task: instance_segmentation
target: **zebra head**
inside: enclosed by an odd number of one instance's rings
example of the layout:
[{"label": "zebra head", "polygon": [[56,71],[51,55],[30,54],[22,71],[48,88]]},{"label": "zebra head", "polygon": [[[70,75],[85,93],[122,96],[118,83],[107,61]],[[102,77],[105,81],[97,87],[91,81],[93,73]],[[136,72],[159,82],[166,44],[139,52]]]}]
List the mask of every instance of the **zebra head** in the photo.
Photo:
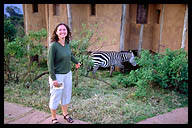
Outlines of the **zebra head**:
[{"label": "zebra head", "polygon": [[135,57],[132,51],[130,52],[131,54],[131,59],[130,57],[129,61],[133,66],[137,66],[136,65]]},{"label": "zebra head", "polygon": [[129,61],[133,66],[137,66],[136,65],[135,57],[132,51],[128,51],[130,52],[122,52],[122,61],[125,62]]}]

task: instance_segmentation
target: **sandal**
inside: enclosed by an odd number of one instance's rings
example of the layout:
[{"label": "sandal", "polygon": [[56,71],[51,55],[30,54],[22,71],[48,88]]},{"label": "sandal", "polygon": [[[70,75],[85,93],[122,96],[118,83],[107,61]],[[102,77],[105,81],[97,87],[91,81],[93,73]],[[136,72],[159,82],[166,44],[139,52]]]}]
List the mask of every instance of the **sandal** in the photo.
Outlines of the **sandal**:
[{"label": "sandal", "polygon": [[60,123],[56,120],[58,119],[53,119],[52,122],[52,124],[58,124]]},{"label": "sandal", "polygon": [[63,114],[65,121],[66,119],[69,123],[73,123],[74,121],[69,115],[69,114],[68,114],[64,116]]}]

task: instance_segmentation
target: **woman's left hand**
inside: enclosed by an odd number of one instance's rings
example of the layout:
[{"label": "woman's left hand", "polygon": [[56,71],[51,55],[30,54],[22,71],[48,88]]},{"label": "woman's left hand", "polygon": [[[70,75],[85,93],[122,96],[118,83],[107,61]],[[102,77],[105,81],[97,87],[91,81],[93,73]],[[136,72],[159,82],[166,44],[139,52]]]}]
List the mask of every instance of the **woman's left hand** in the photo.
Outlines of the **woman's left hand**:
[{"label": "woman's left hand", "polygon": [[77,70],[79,68],[81,64],[79,63],[77,64],[76,65]]}]

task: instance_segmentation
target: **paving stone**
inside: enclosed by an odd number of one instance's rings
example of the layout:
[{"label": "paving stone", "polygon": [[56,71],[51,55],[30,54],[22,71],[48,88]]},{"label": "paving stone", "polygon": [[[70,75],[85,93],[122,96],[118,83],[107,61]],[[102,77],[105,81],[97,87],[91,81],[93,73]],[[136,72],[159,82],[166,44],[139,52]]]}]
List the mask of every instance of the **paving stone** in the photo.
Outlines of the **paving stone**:
[{"label": "paving stone", "polygon": [[[4,101],[4,124],[52,124],[51,119],[51,115],[47,113],[32,109],[33,108],[28,108],[23,106],[19,104],[11,103]],[[60,123],[61,124],[70,124],[72,123],[68,123],[65,119],[64,121],[63,116],[59,115],[57,115],[58,120]],[[77,120],[73,120],[75,121],[71,124],[88,124],[88,123],[83,121]]]},{"label": "paving stone", "polygon": [[41,122],[42,121],[43,121],[49,117],[50,117],[50,114],[47,114],[47,113],[36,110],[33,111],[29,113],[25,116],[14,121],[9,123],[10,124],[37,124]]},{"label": "paving stone", "polygon": [[184,107],[186,108],[179,108],[167,113],[159,115],[156,116],[145,120],[138,123],[136,124],[184,124],[188,123],[188,107]]},{"label": "paving stone", "polygon": [[[57,115],[57,119],[60,125],[61,124],[91,124],[91,123],[78,120],[75,120],[75,118],[73,123],[69,123],[65,120],[64,120],[63,116],[59,115]],[[40,123],[41,124],[52,124],[52,120],[51,122],[52,119],[50,118],[52,117],[48,118]]]},{"label": "paving stone", "polygon": [[10,122],[8,121],[14,120],[21,117],[26,113],[32,111],[32,108],[23,107],[23,106],[18,104],[12,103],[11,103],[4,101],[4,119],[5,119],[7,120],[3,122],[6,123]]},{"label": "paving stone", "polygon": [[[4,124],[52,124],[51,119],[51,115],[47,113],[32,109],[33,108],[28,108],[23,106],[19,104],[11,103],[4,101]],[[137,123],[138,124],[184,124],[188,123],[188,107],[184,107],[186,108],[179,108],[167,113],[159,115],[156,116],[142,121]],[[59,115],[57,115],[58,122],[61,124],[70,124],[72,123],[68,123],[65,119],[64,121],[63,116]],[[91,123],[78,120],[75,120],[74,118],[74,122],[71,124],[91,124]]]}]

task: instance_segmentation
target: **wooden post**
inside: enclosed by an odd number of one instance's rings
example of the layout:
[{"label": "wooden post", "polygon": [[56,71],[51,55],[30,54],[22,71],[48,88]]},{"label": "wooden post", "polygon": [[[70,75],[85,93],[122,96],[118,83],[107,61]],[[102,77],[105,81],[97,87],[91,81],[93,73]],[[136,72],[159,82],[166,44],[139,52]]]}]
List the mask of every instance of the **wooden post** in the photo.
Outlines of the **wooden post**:
[{"label": "wooden post", "polygon": [[183,32],[182,37],[181,48],[185,48],[185,41],[187,28],[188,20],[188,5],[186,5],[185,15],[184,20]]},{"label": "wooden post", "polygon": [[[71,4],[67,4],[67,11],[68,21],[68,25],[72,33],[72,15],[71,8]],[[78,70],[79,69],[75,68],[75,87],[79,86],[78,85]]]},{"label": "wooden post", "polygon": [[25,12],[24,10],[25,14],[25,30],[27,36],[28,34],[28,16],[27,18],[28,14],[27,16],[28,11],[27,10],[27,6],[28,4],[23,5],[25,6]]},{"label": "wooden post", "polygon": [[67,4],[67,9],[68,23],[69,27],[72,33],[72,15],[71,8],[71,4]]},{"label": "wooden post", "polygon": [[[25,27],[26,35],[28,35],[28,14],[27,16],[28,12],[27,8],[28,4],[25,4],[25,22],[26,20],[25,25],[26,29]],[[23,77],[25,78],[24,81],[25,81],[27,77],[28,75],[31,79],[31,75],[29,73],[31,70],[31,65],[32,61],[30,60],[30,56],[28,53],[28,68],[27,75]],[[27,44],[27,52],[31,51],[30,50],[30,44]]]},{"label": "wooden post", "polygon": [[[47,27],[48,25],[48,31],[47,29],[48,33],[48,48],[49,48],[51,42],[50,29],[50,17],[49,8],[49,4],[47,4],[47,15],[48,19],[47,17],[48,21],[47,20],[48,24]],[[49,49],[47,49],[47,50],[48,50]]]},{"label": "wooden post", "polygon": [[144,24],[141,24],[140,31],[140,33],[138,45],[138,54],[140,57],[140,52],[142,48],[143,36],[143,34]]},{"label": "wooden post", "polygon": [[121,22],[120,35],[120,51],[123,51],[124,49],[124,40],[125,30],[124,32],[125,26],[125,22],[126,18],[125,20],[126,14],[126,6],[128,5],[124,4],[122,6],[122,11]]},{"label": "wooden post", "polygon": [[160,52],[160,48],[161,44],[162,36],[163,22],[164,20],[163,21],[164,17],[164,11],[165,5],[163,4],[161,17],[160,30],[160,36],[158,48],[158,54]]}]

